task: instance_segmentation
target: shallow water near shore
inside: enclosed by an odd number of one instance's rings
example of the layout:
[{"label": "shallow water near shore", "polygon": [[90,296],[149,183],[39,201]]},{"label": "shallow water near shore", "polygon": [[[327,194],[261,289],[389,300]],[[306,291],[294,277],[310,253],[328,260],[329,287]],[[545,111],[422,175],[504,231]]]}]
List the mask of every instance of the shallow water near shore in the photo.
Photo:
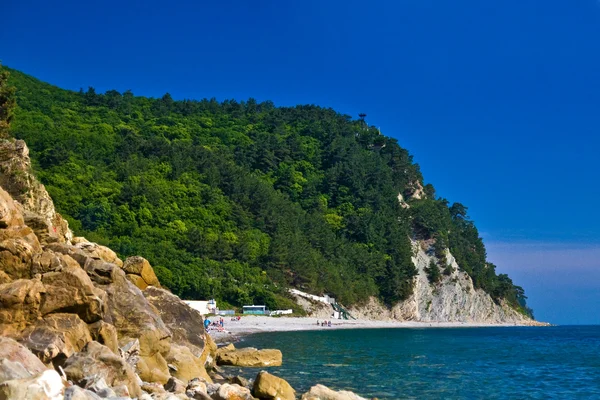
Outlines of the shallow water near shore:
[{"label": "shallow water near shore", "polygon": [[[279,348],[283,353],[284,366],[265,369],[285,379],[301,394],[315,384],[320,383],[338,390],[351,390],[364,397],[376,397],[380,399],[429,398],[476,399],[504,399],[508,398],[531,399],[600,399],[600,326],[560,326],[556,327],[501,327],[489,328],[385,329],[328,330],[255,334],[244,338],[236,347]],[[245,368],[238,373],[250,377],[258,371]],[[238,374],[237,368],[230,368],[228,372]]]}]

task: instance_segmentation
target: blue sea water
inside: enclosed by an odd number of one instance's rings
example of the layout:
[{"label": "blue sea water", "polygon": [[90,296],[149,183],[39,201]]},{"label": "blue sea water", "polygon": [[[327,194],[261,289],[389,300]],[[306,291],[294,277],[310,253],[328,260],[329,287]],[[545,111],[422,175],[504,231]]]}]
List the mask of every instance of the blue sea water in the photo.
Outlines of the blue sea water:
[{"label": "blue sea water", "polygon": [[[245,338],[237,347],[279,348],[283,353],[283,366],[265,369],[285,379],[301,394],[319,382],[337,390],[351,390],[364,397],[376,397],[380,399],[600,399],[600,326],[559,326],[555,327],[520,327],[330,330],[258,334]],[[227,372],[249,376],[257,372],[233,368]]]}]

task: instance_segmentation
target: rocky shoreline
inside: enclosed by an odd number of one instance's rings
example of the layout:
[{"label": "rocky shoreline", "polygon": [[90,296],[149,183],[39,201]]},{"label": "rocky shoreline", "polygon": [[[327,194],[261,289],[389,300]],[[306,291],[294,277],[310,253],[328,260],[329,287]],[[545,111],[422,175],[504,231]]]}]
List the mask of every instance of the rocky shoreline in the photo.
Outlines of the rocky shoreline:
[{"label": "rocky shoreline", "polygon": [[[123,261],[111,249],[73,235],[64,219],[56,212],[51,198],[32,173],[27,146],[19,140],[0,140],[0,399],[143,399],[170,400],[179,399],[228,400],[255,399],[358,400],[363,399],[352,392],[336,392],[318,384],[301,396],[284,380],[263,371],[252,382],[238,376],[226,376],[220,365],[259,367],[281,365],[283,358],[281,351],[273,349],[237,349],[232,345],[218,348],[216,342],[235,342],[240,336],[257,332],[319,329],[314,318],[293,318],[245,317],[238,323],[227,324],[228,333],[213,338],[205,331],[202,316],[170,292],[162,288],[149,262],[141,257],[130,257]],[[518,320],[508,324],[360,321],[335,321],[330,329],[346,329],[400,327],[445,327],[530,325],[527,321]]]},{"label": "rocky shoreline", "polygon": [[[177,297],[161,287],[150,264],[141,257],[131,257],[123,261],[111,249],[72,235],[65,220],[56,212],[51,198],[32,173],[27,146],[19,140],[0,140],[0,399],[142,399],[146,400],[203,399],[223,400],[258,399],[296,399],[296,392],[283,380],[262,371],[252,383],[238,377],[225,377],[218,365],[255,366],[281,365],[283,355],[277,350],[236,349],[230,346],[220,350],[204,329],[202,316]],[[354,394],[335,392],[317,384],[302,399],[362,399]]]}]

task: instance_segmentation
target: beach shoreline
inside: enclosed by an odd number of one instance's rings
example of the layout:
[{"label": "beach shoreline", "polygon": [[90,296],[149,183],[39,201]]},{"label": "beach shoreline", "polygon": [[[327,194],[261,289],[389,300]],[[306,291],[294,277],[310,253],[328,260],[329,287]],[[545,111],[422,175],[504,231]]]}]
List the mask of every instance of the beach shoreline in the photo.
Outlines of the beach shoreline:
[{"label": "beach shoreline", "polygon": [[[229,318],[224,318],[224,324],[223,331],[212,329],[208,332],[217,344],[235,343],[245,336],[260,333],[326,330],[347,329],[372,329],[395,328],[399,329],[440,328],[471,328],[504,327],[543,326],[549,326],[543,323],[531,324],[495,323],[457,322],[431,322],[409,321],[387,321],[365,320],[331,320],[331,326],[321,326],[316,323],[324,320],[311,317],[277,317],[248,315],[233,321]],[[212,321],[218,321],[218,317],[207,317]]]}]

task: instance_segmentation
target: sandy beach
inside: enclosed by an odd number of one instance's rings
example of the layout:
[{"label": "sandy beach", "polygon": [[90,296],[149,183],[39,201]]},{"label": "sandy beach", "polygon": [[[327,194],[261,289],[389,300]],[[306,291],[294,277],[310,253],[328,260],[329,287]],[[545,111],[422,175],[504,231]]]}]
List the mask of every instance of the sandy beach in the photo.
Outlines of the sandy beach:
[{"label": "sandy beach", "polygon": [[[217,331],[212,327],[209,333],[217,343],[225,343],[238,341],[240,337],[254,333],[296,331],[317,330],[346,329],[396,328],[451,328],[515,326],[515,324],[490,324],[463,322],[422,322],[406,321],[402,322],[396,321],[352,320],[332,320],[332,325],[325,327],[317,325],[317,321],[324,321],[321,319],[306,317],[280,317],[258,316],[244,316],[238,321],[231,321],[230,318],[224,318],[224,331]],[[218,318],[212,317],[207,317],[212,321],[218,320]]]}]

